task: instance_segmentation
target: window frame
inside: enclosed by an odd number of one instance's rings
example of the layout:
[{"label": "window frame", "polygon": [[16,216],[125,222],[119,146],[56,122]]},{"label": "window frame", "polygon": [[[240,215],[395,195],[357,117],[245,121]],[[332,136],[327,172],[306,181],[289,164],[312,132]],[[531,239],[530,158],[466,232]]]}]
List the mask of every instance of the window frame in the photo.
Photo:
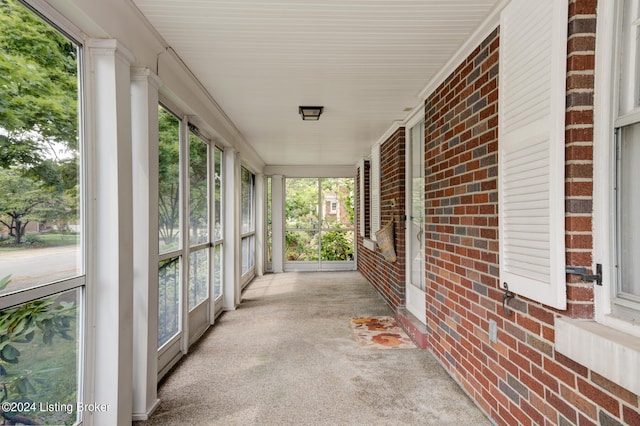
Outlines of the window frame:
[{"label": "window frame", "polygon": [[[96,225],[93,219],[90,200],[95,192],[89,168],[92,152],[88,119],[92,96],[87,88],[87,76],[91,72],[89,61],[85,59],[87,46],[83,32],[55,9],[46,3],[34,5],[31,0],[16,0],[16,2],[40,19],[76,47],[77,85],[77,101],[78,173],[77,180],[80,190],[78,194],[78,219],[80,223],[79,248],[80,258],[78,263],[79,271],[76,275],[46,283],[42,283],[23,289],[0,294],[0,311],[34,301],[76,291],[77,300],[76,383],[76,396],[75,403],[80,404],[90,399],[91,391],[88,384],[95,368],[91,359],[95,337],[88,333],[90,326],[89,321],[93,313],[94,302],[92,296],[95,291],[88,278],[91,274],[92,264],[95,260],[91,256],[90,246],[88,242]],[[81,424],[84,419],[84,412],[76,410],[76,423]]]},{"label": "window frame", "polygon": [[376,232],[381,229],[381,144],[375,144],[372,148],[370,162],[370,189],[369,193],[370,199],[370,207],[369,211],[370,219],[370,235],[367,237],[373,241],[377,241]]},{"label": "window frame", "polygon": [[[186,222],[185,227],[189,228],[187,234],[189,234],[187,240],[189,247],[188,253],[189,261],[189,276],[186,283],[188,295],[188,311],[192,312],[201,305],[211,300],[212,288],[213,259],[211,250],[213,238],[212,224],[213,214],[211,207],[213,188],[211,174],[213,164],[211,160],[213,149],[213,143],[203,136],[198,128],[189,123],[189,127],[187,141],[187,150],[189,159],[188,164],[189,170],[192,166],[191,159],[192,136],[206,145],[206,158],[207,186],[206,190],[207,198],[207,241],[203,242],[192,242],[190,234],[191,230],[190,226],[192,212],[191,207],[191,174],[189,171],[189,189],[188,193],[189,217]],[[207,260],[207,295],[204,299],[197,301],[197,295],[195,305],[191,305],[191,283],[192,275],[191,266],[192,256],[199,252],[205,252]],[[193,289],[197,294],[197,289]]]},{"label": "window frame", "polygon": [[[594,271],[596,263],[602,264],[602,286],[594,286],[595,308],[595,318],[597,322],[640,338],[640,304],[622,300],[617,295],[618,286],[617,261],[618,244],[617,231],[617,220],[612,221],[610,217],[617,217],[617,195],[615,191],[617,178],[616,163],[616,130],[633,122],[640,122],[640,118],[634,118],[640,107],[624,115],[619,115],[622,41],[622,14],[625,0],[617,0],[610,2],[599,2],[597,23],[594,110],[594,196],[594,218],[593,222],[594,236]],[[640,78],[635,83],[640,84]]]},{"label": "window frame", "polygon": [[[241,164],[240,171],[240,203],[241,219],[239,224],[240,230],[240,255],[241,263],[240,267],[241,285],[243,287],[247,285],[255,275],[256,253],[256,184],[257,175],[251,169]],[[243,171],[249,173],[250,179],[249,183],[250,187],[250,219],[249,230],[243,230],[243,207],[244,207],[242,198],[244,182],[242,178]],[[244,263],[243,247],[245,240],[249,243],[249,265],[247,270],[243,271]]]},{"label": "window frame", "polygon": [[[220,304],[220,312],[222,309],[221,303],[224,292],[224,243],[225,239],[224,216],[225,197],[224,184],[224,178],[225,168],[224,159],[225,157],[224,148],[213,142],[210,146],[210,159],[212,166],[213,175],[211,177],[210,207],[211,247],[211,252],[210,256],[211,264],[211,289],[210,298],[213,293],[212,301],[214,305]],[[220,194],[220,204],[219,215],[220,231],[219,235],[216,234],[215,227],[217,222],[216,209],[216,192],[215,177],[216,171],[215,164],[216,152],[220,152],[220,175],[219,173],[220,186],[219,190]],[[214,278],[216,273],[215,252],[220,246],[220,256],[221,256],[219,272],[221,281],[219,294],[215,292],[215,282]],[[214,316],[218,309],[214,309]]]}]

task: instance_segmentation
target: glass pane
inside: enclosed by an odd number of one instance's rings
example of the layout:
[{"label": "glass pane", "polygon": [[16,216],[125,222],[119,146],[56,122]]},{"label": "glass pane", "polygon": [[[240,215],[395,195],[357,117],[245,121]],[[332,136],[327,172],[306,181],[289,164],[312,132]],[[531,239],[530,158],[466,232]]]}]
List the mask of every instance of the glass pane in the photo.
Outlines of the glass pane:
[{"label": "glass pane", "polygon": [[10,282],[0,293],[6,293],[80,275],[82,271],[80,197],[81,193],[80,184],[79,120],[78,47],[16,1],[3,1],[0,6],[0,114],[0,282]]},{"label": "glass pane", "polygon": [[424,209],[425,201],[424,153],[423,134],[423,124],[418,124],[411,129],[411,137],[410,141],[411,145],[411,203],[410,232],[409,251],[411,271],[410,278],[410,284],[423,290],[425,289],[425,254],[424,249],[425,235],[424,231],[425,225]]},{"label": "glass pane", "polygon": [[640,12],[637,2],[625,1],[623,14],[621,14],[622,20],[621,55],[621,74],[619,95],[619,115],[624,115],[629,113],[640,105],[640,85],[637,78],[638,72],[640,65],[640,48],[638,26],[638,19]]},{"label": "glass pane", "polygon": [[254,175],[246,169],[242,167],[241,176],[242,183],[241,190],[242,214],[242,224],[241,233],[246,233],[254,230],[253,193],[254,195]]},{"label": "glass pane", "polygon": [[638,257],[640,250],[640,200],[640,169],[637,165],[640,161],[640,123],[620,129],[621,137],[619,150],[618,183],[618,211],[619,221],[618,228],[620,288],[620,292],[640,297],[640,263]]},{"label": "glass pane", "polygon": [[335,230],[333,231],[323,231],[321,239],[321,260],[326,261],[353,261],[354,245],[354,231],[349,231]]},{"label": "glass pane", "polygon": [[179,332],[180,328],[180,257],[175,257],[170,259],[159,262],[159,300],[158,323],[158,349]]},{"label": "glass pane", "polygon": [[354,224],[354,207],[353,200],[354,184],[355,180],[352,178],[326,178],[320,180],[322,189],[321,193],[322,197],[321,204],[322,208],[323,228],[335,229],[336,228],[353,228]]},{"label": "glass pane", "polygon": [[213,213],[214,217],[214,241],[222,240],[222,214],[223,208],[222,206],[223,202],[222,179],[222,157],[223,151],[216,147],[214,150],[214,200],[215,200]]},{"label": "glass pane", "polygon": [[[0,311],[0,341],[2,345],[0,364],[2,372],[2,384],[3,418],[15,421],[10,424],[75,424],[77,419],[79,346],[80,290],[72,290],[67,292],[33,301]],[[5,409],[5,403],[18,402],[23,409],[11,411]]]},{"label": "glass pane", "polygon": [[312,178],[288,178],[286,181],[286,201],[285,216],[287,228],[308,229],[316,229],[319,227],[318,190],[318,179]]},{"label": "glass pane", "polygon": [[190,182],[189,193],[190,215],[190,244],[193,245],[209,242],[209,207],[208,184],[208,145],[195,135],[190,134],[189,155],[189,176]]},{"label": "glass pane", "polygon": [[319,240],[317,231],[296,231],[286,230],[286,261],[311,261],[318,260],[318,248]]},{"label": "glass pane", "polygon": [[254,255],[255,253],[255,240],[253,235],[251,235],[242,239],[242,273],[243,275],[254,267],[255,261]]},{"label": "glass pane", "polygon": [[217,299],[222,296],[222,288],[223,266],[223,257],[222,244],[218,244],[213,249],[214,256],[213,273],[213,280],[214,298]]},{"label": "glass pane", "polygon": [[180,249],[180,161],[180,121],[172,114],[160,105],[159,110],[159,250],[161,254]]},{"label": "glass pane", "polygon": [[209,249],[207,248],[190,253],[189,288],[189,308],[190,310],[209,297],[209,261],[208,257]]}]

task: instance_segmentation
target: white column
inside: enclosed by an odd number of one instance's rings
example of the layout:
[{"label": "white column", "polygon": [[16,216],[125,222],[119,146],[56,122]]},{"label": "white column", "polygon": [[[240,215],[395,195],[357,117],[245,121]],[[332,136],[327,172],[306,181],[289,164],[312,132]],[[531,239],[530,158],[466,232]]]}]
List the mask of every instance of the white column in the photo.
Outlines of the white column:
[{"label": "white column", "polygon": [[284,180],[282,175],[274,175],[272,178],[272,238],[272,264],[274,273],[282,273],[284,270],[284,246],[285,240],[284,217]]},{"label": "white column", "polygon": [[255,180],[255,192],[256,196],[255,203],[255,225],[255,271],[257,276],[264,276],[265,245],[265,207],[266,203],[265,182],[265,177],[261,174],[257,174]]},{"label": "white column", "polygon": [[239,154],[231,148],[225,148],[224,156],[224,253],[223,310],[234,310],[240,302],[241,251],[240,236],[240,228],[241,224],[240,217],[241,213],[240,202],[240,191],[241,187],[240,174],[240,165]]},{"label": "white column", "polygon": [[134,57],[116,40],[91,40],[87,43],[90,71],[88,76],[91,111],[89,115],[92,120],[88,127],[88,138],[91,161],[86,169],[92,185],[89,210],[92,214],[92,231],[89,236],[88,293],[89,334],[93,344],[89,349],[90,368],[93,373],[87,403],[106,404],[107,411],[84,412],[86,424],[105,425],[128,424],[132,421],[133,291],[133,248],[131,106],[130,66]]},{"label": "white column", "polygon": [[159,177],[158,162],[158,89],[162,82],[148,69],[133,69],[131,77],[132,157],[133,198],[133,262],[134,278],[133,299],[134,309],[133,326],[133,420],[146,420],[158,405],[157,390],[158,357],[157,353],[158,319],[158,184]]}]

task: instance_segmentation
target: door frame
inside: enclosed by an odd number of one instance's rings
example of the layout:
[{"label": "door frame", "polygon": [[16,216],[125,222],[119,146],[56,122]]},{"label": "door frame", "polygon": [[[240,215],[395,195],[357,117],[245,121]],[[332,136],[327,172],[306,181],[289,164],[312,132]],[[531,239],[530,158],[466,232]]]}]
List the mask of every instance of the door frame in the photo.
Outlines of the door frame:
[{"label": "door frame", "polygon": [[[415,142],[412,137],[412,131],[416,126],[420,126],[420,133],[423,137],[417,140],[422,145],[420,150],[422,159],[421,163],[424,170],[424,119],[420,114],[416,114],[406,123],[405,130],[405,138],[406,142],[405,155],[406,174],[405,179],[406,184],[405,201],[407,224],[405,228],[406,253],[405,272],[405,305],[408,311],[424,324],[426,324],[426,291],[412,284],[411,280],[412,276],[412,260],[414,256],[411,243],[412,241],[412,228],[413,220],[412,216],[413,200],[413,148]],[[421,222],[423,239],[420,242],[422,246],[420,250],[423,258],[422,268],[421,285],[424,289],[426,284],[426,273],[424,252],[426,237],[424,215]],[[422,112],[421,108],[417,108],[418,111]]]}]

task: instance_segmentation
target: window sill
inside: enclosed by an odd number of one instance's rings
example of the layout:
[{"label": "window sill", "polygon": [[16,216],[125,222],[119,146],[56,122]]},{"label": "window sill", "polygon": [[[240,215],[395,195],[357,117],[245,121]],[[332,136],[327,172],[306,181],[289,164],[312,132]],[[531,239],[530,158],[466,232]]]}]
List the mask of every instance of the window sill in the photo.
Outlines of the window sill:
[{"label": "window sill", "polygon": [[376,250],[376,247],[377,245],[375,241],[368,238],[364,238],[363,242],[363,246],[369,250],[373,252],[377,251]]},{"label": "window sill", "polygon": [[636,370],[640,362],[640,338],[593,321],[583,321],[564,318],[556,318],[556,336],[555,349],[559,352],[606,378],[636,394],[640,394],[640,375],[628,373]]}]

